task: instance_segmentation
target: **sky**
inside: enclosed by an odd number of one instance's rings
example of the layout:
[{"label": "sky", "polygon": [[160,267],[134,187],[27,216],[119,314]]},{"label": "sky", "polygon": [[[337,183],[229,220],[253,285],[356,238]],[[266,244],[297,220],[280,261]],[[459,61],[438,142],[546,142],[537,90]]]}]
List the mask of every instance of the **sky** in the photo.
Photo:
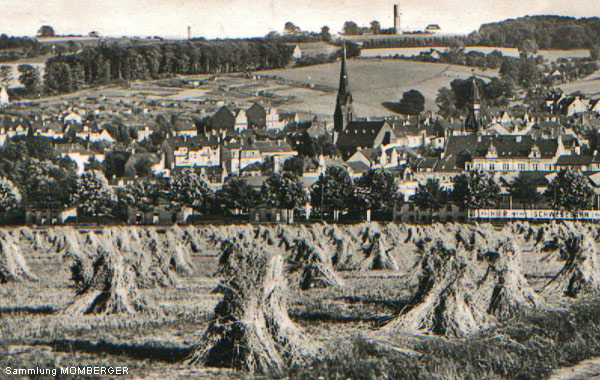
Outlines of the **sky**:
[{"label": "sky", "polygon": [[[40,26],[46,24],[53,26],[57,34],[86,34],[90,31],[95,30],[106,36],[142,36],[157,35],[173,38],[183,38],[187,36],[187,27],[191,25],[193,37],[228,38],[262,36],[273,30],[281,32],[286,21],[291,21],[304,30],[319,30],[324,25],[328,25],[334,33],[340,31],[344,22],[350,20],[366,26],[373,20],[378,20],[384,28],[393,26],[393,0],[158,0],[0,0],[0,33],[11,35],[34,35]],[[475,30],[483,23],[536,14],[553,14],[580,17],[600,16],[600,7],[597,0],[576,0],[571,2],[562,0],[434,0],[401,0],[403,30],[421,30],[431,23],[439,24],[445,33],[468,33]]]}]

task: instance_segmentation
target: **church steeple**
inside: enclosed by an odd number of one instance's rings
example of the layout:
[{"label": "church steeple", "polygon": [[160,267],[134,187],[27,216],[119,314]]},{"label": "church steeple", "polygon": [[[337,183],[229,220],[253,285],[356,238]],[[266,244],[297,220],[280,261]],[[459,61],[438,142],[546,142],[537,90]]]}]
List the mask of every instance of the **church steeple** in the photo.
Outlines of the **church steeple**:
[{"label": "church steeple", "polygon": [[349,88],[349,82],[346,64],[346,47],[344,42],[341,64],[340,81],[336,102],[336,106],[334,114],[334,130],[339,133],[343,131],[348,123],[355,118],[354,110],[352,105],[353,101],[352,95]]},{"label": "church steeple", "polygon": [[467,104],[468,112],[464,125],[465,131],[472,133],[477,133],[482,126],[481,105],[481,100],[479,90],[476,81],[476,77],[473,72],[471,79],[472,94],[471,101]]}]

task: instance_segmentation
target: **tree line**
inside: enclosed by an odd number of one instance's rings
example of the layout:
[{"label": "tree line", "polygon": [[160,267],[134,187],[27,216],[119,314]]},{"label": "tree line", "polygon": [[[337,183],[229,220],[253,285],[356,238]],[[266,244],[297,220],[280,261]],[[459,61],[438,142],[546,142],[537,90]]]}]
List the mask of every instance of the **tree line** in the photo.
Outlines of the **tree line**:
[{"label": "tree line", "polygon": [[116,44],[103,43],[95,47],[89,47],[78,53],[54,56],[47,60],[44,78],[45,90],[50,93],[59,93],[75,91],[83,87],[107,84],[112,82],[142,79],[154,79],[176,75],[190,75],[212,73],[222,73],[264,69],[280,68],[288,64],[292,54],[292,48],[276,40],[258,39],[247,40],[220,40],[212,41],[198,40],[137,46],[124,46]]},{"label": "tree line", "polygon": [[596,17],[579,19],[571,17],[553,16],[528,16],[515,19],[511,19],[496,23],[485,24],[481,26],[479,30],[469,36],[469,44],[489,46],[508,47],[518,47],[525,40],[534,40],[541,49],[562,49],[589,48],[600,43],[600,18]]}]

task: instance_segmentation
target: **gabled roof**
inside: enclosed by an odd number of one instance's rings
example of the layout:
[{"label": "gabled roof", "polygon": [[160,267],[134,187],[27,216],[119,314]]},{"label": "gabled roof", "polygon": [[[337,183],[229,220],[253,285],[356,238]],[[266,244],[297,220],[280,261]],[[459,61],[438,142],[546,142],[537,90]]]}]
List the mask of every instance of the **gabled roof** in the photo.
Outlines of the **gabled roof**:
[{"label": "gabled roof", "polygon": [[339,135],[336,145],[341,148],[353,148],[373,145],[374,141],[381,129],[387,123],[384,121],[353,121],[348,123],[345,130]]},{"label": "gabled roof", "polygon": [[166,142],[174,149],[182,147],[186,147],[190,150],[199,150],[207,146],[215,148],[220,144],[214,139],[208,139],[202,136],[197,137],[187,137],[189,138],[181,137],[170,137]]},{"label": "gabled roof", "polygon": [[535,140],[530,136],[521,136],[519,141],[517,136],[482,136],[478,142],[474,150],[473,157],[486,157],[493,144],[493,148],[497,153],[498,158],[528,157],[534,147],[538,147],[542,158],[551,157],[555,155],[559,143],[554,139],[545,139]]},{"label": "gabled roof", "polygon": [[593,157],[589,155],[561,155],[557,160],[556,165],[561,166],[580,166],[587,165],[591,163],[593,159]]}]

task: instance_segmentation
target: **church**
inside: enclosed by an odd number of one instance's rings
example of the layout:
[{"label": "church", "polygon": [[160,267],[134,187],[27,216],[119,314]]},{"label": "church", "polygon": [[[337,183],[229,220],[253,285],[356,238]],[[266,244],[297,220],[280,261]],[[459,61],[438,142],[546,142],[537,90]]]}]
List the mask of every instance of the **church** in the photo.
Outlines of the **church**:
[{"label": "church", "polygon": [[342,154],[343,158],[347,159],[357,151],[364,149],[374,149],[395,143],[397,138],[392,128],[387,121],[382,120],[376,121],[362,120],[357,118],[353,105],[353,97],[349,85],[349,80],[347,70],[347,62],[345,44],[341,62],[340,80],[334,114],[334,143],[338,148]]}]

